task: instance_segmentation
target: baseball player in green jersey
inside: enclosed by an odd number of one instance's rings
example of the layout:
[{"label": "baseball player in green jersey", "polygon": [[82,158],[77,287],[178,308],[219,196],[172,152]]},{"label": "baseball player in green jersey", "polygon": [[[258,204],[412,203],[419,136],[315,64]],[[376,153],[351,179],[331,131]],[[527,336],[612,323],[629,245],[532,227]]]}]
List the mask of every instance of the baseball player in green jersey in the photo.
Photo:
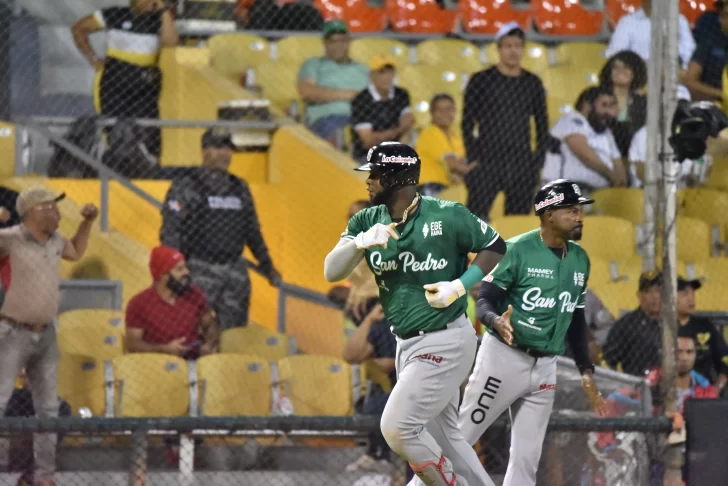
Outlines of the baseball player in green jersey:
[{"label": "baseball player in green jersey", "polygon": [[594,202],[582,196],[579,186],[567,180],[561,179],[546,184],[538,191],[535,200],[535,210],[541,221],[539,228],[507,240],[508,251],[496,268],[483,279],[477,302],[477,317],[487,328],[477,355],[476,362],[465,391],[459,415],[459,426],[467,442],[474,444],[494,420],[510,407],[512,430],[509,462],[503,486],[531,486],[536,484],[536,475],[543,442],[554,400],[556,384],[556,356],[564,353],[565,339],[568,339],[582,377],[583,388],[595,412],[602,413],[604,405],[592,376],[594,367],[589,358],[586,321],[584,316],[585,294],[591,266],[587,254],[574,240],[580,240],[583,226],[583,205]]},{"label": "baseball player in green jersey", "polygon": [[[416,475],[428,486],[491,485],[475,451],[464,439],[457,426],[457,413],[460,386],[467,378],[475,357],[477,339],[472,325],[466,316],[468,290],[493,269],[505,254],[506,246],[496,231],[459,204],[418,195],[416,189],[419,179],[420,159],[414,148],[395,142],[385,142],[369,150],[366,163],[357,169],[370,172],[367,185],[373,207],[355,213],[337,245],[326,258],[324,271],[328,282],[343,280],[364,257],[378,284],[381,304],[397,339],[396,364],[397,380],[381,418],[382,433],[390,448],[409,462]],[[468,253],[477,253],[472,265],[468,268]]]}]

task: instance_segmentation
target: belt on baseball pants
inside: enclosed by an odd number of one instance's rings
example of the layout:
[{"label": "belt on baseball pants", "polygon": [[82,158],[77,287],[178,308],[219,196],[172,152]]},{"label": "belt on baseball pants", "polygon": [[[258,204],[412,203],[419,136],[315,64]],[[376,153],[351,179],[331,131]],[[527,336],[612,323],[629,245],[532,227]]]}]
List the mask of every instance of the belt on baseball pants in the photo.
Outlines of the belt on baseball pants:
[{"label": "belt on baseball pants", "polygon": [[13,327],[26,330],[33,332],[39,333],[43,332],[51,325],[47,323],[43,324],[21,322],[9,317],[4,315],[0,315],[0,321],[4,321]]},{"label": "belt on baseball pants", "polygon": [[530,348],[521,346],[512,346],[516,349],[536,359],[547,357],[552,357],[554,354],[547,353]]},{"label": "belt on baseball pants", "polygon": [[447,325],[435,329],[411,331],[412,332],[402,334],[393,332],[393,334],[403,340],[407,340],[413,338],[436,332],[442,331],[448,329]]}]

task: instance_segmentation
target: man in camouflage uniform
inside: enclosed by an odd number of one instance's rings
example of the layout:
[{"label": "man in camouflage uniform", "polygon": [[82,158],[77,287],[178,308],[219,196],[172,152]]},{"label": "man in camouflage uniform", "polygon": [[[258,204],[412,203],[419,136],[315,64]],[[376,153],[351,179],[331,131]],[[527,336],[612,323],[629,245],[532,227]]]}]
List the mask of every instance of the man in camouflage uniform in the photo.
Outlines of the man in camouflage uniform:
[{"label": "man in camouflage uniform", "polygon": [[174,180],[166,196],[162,211],[163,223],[160,236],[162,244],[179,250],[184,254],[194,282],[203,289],[212,308],[216,312],[220,330],[247,325],[251,286],[246,262],[242,257],[243,248],[247,245],[257,260],[260,268],[272,285],[278,285],[281,277],[274,267],[261,232],[252,194],[246,182],[228,172],[234,146],[229,133],[215,129],[208,129],[202,137],[203,162],[201,167],[192,169],[189,173]]}]

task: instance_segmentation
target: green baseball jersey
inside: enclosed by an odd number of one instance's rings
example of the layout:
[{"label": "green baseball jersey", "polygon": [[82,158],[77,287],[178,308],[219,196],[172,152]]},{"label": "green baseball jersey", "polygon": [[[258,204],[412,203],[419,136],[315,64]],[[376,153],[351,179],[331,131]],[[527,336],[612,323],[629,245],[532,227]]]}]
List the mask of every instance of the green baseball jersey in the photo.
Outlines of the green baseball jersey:
[{"label": "green baseball jersey", "polygon": [[[581,246],[572,241],[567,242],[566,257],[560,258],[543,242],[537,229],[507,240],[507,253],[494,269],[484,280],[497,285],[506,291],[506,298],[498,312],[502,314],[512,304],[511,326],[513,330],[514,344],[551,354],[563,354],[565,335],[571,323],[573,313],[576,308],[584,308],[586,290],[590,269],[590,262],[588,256]],[[492,334],[497,335],[496,331],[489,329]]]},{"label": "green baseball jersey", "polygon": [[[399,240],[390,239],[387,248],[376,247],[365,251],[365,257],[379,287],[380,300],[385,314],[397,334],[406,334],[415,331],[440,329],[467,311],[467,295],[458,299],[445,309],[436,309],[430,306],[425,297],[424,285],[457,279],[465,272],[468,263],[467,254],[480,251],[498,240],[499,235],[494,229],[471,213],[461,204],[422,196],[419,208],[402,226],[398,226]],[[379,223],[387,225],[392,222],[387,206],[382,205],[358,211],[352,218],[341,238],[350,239]]]}]

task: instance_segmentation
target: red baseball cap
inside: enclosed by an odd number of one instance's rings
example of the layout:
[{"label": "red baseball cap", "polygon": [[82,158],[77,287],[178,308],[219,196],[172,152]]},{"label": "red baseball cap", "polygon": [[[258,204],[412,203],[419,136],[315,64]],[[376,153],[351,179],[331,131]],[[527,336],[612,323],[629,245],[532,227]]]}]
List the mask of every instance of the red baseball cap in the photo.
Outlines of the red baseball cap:
[{"label": "red baseball cap", "polygon": [[181,252],[176,249],[162,245],[160,245],[152,250],[151,252],[149,265],[151,274],[154,281],[159,280],[162,276],[166,274],[180,262],[185,260],[185,259]]}]

